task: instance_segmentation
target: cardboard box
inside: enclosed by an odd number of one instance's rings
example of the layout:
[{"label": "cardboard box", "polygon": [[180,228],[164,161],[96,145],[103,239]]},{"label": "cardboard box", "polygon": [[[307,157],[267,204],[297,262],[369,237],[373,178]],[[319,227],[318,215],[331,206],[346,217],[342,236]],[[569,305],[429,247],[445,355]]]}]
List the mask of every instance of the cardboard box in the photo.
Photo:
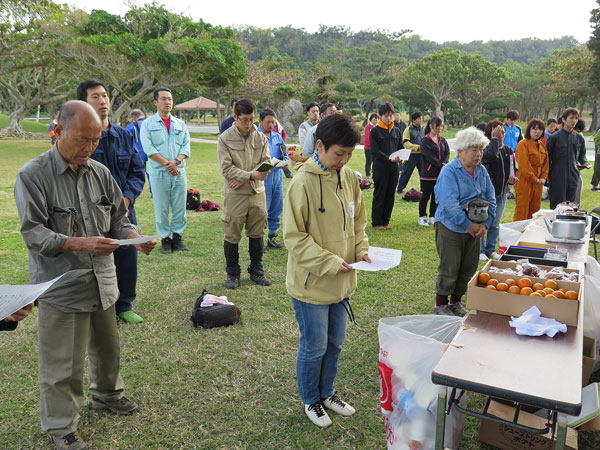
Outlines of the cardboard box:
[{"label": "cardboard box", "polygon": [[[506,425],[500,424],[487,420],[482,420],[479,431],[479,440],[503,450],[551,450],[555,448],[555,441],[551,440],[551,432],[544,435],[531,434]],[[491,402],[487,413],[494,416],[508,421],[512,421],[514,416],[515,408],[511,406],[492,401]],[[527,426],[534,428],[545,428],[546,419],[534,415],[526,412],[520,412],[518,423]],[[577,431],[567,427],[566,445],[565,449],[577,450]]]},{"label": "cardboard box", "polygon": [[557,245],[555,244],[542,243],[534,242],[522,241],[518,241],[516,245],[518,246],[525,247],[535,248],[550,249],[557,249]]},{"label": "cardboard box", "polygon": [[583,359],[582,382],[582,386],[584,387],[588,385],[591,374],[596,361],[596,343],[595,339],[584,335],[583,340]]},{"label": "cardboard box", "polygon": [[[467,289],[467,308],[510,316],[519,317],[525,311],[533,306],[537,306],[544,317],[553,318],[562,323],[572,326],[577,326],[580,301],[574,300],[528,296],[497,291],[478,286],[478,276],[480,272],[476,272],[468,284]],[[583,298],[583,288],[580,282],[557,281],[558,287],[578,292],[578,299]],[[487,272],[492,264],[498,267],[516,267],[516,263],[497,261],[489,261],[481,271]],[[522,277],[510,274],[490,273],[492,277],[502,282],[509,278],[517,280]],[[543,284],[547,279],[528,277],[533,283],[539,282]],[[565,271],[580,271],[576,269],[565,269]]]}]

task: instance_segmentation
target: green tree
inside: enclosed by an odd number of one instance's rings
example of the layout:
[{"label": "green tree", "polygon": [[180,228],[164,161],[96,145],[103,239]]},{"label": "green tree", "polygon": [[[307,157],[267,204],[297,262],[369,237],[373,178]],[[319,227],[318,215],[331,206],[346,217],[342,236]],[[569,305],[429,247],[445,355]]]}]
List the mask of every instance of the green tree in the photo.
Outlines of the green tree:
[{"label": "green tree", "polygon": [[138,7],[133,7],[122,17],[95,9],[89,16],[82,14],[75,25],[79,35],[77,41],[63,51],[61,56],[73,64],[78,65],[86,70],[86,75],[101,78],[110,86],[113,106],[113,117],[117,121],[127,113],[131,107],[141,106],[152,98],[152,93],[158,85],[173,88],[185,86],[218,88],[232,86],[239,86],[246,75],[246,60],[232,29],[216,27],[201,21],[197,22],[188,17],[167,11],[164,7],[153,3]]},{"label": "green tree", "polygon": [[38,106],[60,101],[69,95],[73,86],[72,78],[73,68],[63,66],[61,61],[55,58],[54,51],[63,44],[68,35],[68,30],[65,29],[65,18],[69,11],[46,0],[33,0],[25,4],[17,0],[3,0],[0,9],[0,86],[3,97],[3,102],[10,110],[9,122],[6,128],[0,131],[0,136],[28,136],[21,124],[27,113]]},{"label": "green tree", "polygon": [[476,112],[481,110],[485,102],[496,96],[506,91],[509,78],[509,74],[507,70],[498,66],[494,63],[486,60],[480,55],[472,54],[462,54],[460,58],[462,67],[460,77],[460,81],[456,86],[455,92],[465,113],[465,117],[467,125],[474,124],[474,121]]},{"label": "green tree", "polygon": [[[401,80],[400,88],[409,92],[421,91],[428,96],[431,108],[432,115],[443,118],[442,103],[446,100],[452,99],[459,83],[465,75],[465,70],[459,50],[445,48],[434,52],[424,57],[419,61],[408,65],[407,67],[399,76]],[[407,103],[411,103],[409,98]]]},{"label": "green tree", "polygon": [[595,130],[600,116],[600,0],[597,0],[598,8],[593,9],[591,12],[590,22],[592,26],[592,34],[588,43],[588,47],[592,55],[592,64],[590,68],[590,86],[592,90],[592,94],[595,101],[595,107],[590,130]]}]

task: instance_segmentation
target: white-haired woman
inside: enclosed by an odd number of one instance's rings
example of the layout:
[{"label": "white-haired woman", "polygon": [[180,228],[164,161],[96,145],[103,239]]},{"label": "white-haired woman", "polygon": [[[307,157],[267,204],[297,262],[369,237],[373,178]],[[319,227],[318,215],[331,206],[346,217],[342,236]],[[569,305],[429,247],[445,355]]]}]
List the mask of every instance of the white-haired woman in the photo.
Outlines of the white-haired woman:
[{"label": "white-haired woman", "polygon": [[[436,313],[446,315],[464,315],[466,310],[461,303],[461,298],[465,293],[468,282],[477,269],[478,263],[480,240],[494,219],[496,206],[494,188],[486,169],[480,164],[483,156],[483,148],[490,142],[481,131],[474,127],[470,127],[457,133],[455,145],[457,156],[442,169],[435,187],[435,196],[438,207],[435,214],[435,234],[437,251],[440,259],[436,284]],[[486,218],[483,205],[488,202]]]}]

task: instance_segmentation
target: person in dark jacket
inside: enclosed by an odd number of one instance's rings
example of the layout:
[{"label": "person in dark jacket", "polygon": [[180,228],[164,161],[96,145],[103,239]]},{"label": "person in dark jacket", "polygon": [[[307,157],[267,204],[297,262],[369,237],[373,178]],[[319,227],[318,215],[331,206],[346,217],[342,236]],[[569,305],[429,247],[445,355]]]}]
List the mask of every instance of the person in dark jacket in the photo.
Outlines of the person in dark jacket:
[{"label": "person in dark jacket", "polygon": [[499,259],[500,255],[496,251],[496,247],[499,235],[499,226],[506,203],[508,191],[508,186],[513,184],[518,181],[514,174],[514,154],[512,148],[504,144],[505,130],[504,124],[499,120],[488,121],[485,132],[486,137],[490,139],[490,143],[485,147],[482,163],[486,168],[494,188],[496,204],[496,213],[495,218],[487,230],[487,235],[481,238],[480,249],[480,260],[487,260],[488,258]]},{"label": "person in dark jacket", "polygon": [[550,190],[549,194],[550,202],[550,208],[553,209],[559,204],[566,201],[573,202],[576,200],[575,196],[580,175],[576,164],[580,146],[580,133],[574,132],[574,128],[579,118],[579,111],[575,108],[567,108],[563,113],[561,117],[563,125],[562,129],[552,134],[548,139],[547,144],[547,148],[549,160],[549,174]]},{"label": "person in dark jacket", "polygon": [[410,149],[411,153],[409,159],[403,164],[402,171],[397,188],[397,193],[401,195],[409,182],[415,166],[419,172],[421,159],[420,146],[421,142],[425,134],[422,125],[423,115],[421,111],[416,111],[411,114],[411,125],[403,131],[402,148]]},{"label": "person in dark jacket", "polygon": [[0,331],[10,331],[15,330],[18,325],[18,322],[25,318],[29,315],[33,308],[33,302],[10,315],[4,319],[0,320]]},{"label": "person in dark jacket", "polygon": [[[422,195],[419,204],[419,218],[418,225],[425,226],[433,225],[435,213],[437,206],[435,199],[434,188],[439,174],[442,168],[449,160],[450,149],[446,139],[441,136],[441,132],[444,126],[443,120],[438,117],[432,117],[429,121],[424,131],[425,136],[421,143],[421,172],[420,182]],[[430,206],[429,221],[427,218],[426,209],[431,197]]]},{"label": "person in dark jacket", "polygon": [[373,177],[375,186],[372,207],[372,227],[377,230],[391,230],[392,228],[389,224],[395,200],[395,190],[399,174],[398,159],[390,160],[389,156],[394,152],[402,148],[402,136],[399,129],[394,126],[393,118],[394,108],[390,102],[379,105],[379,114],[380,118],[370,134],[370,143],[373,160]]}]

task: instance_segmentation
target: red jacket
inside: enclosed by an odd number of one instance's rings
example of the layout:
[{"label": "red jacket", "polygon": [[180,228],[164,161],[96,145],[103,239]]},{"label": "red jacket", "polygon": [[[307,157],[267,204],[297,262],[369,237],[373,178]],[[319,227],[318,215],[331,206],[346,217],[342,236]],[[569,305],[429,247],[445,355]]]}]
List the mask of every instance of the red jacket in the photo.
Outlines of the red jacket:
[{"label": "red jacket", "polygon": [[370,150],[370,133],[372,129],[374,127],[370,121],[366,126],[365,128],[364,135],[364,149],[366,150]]}]

